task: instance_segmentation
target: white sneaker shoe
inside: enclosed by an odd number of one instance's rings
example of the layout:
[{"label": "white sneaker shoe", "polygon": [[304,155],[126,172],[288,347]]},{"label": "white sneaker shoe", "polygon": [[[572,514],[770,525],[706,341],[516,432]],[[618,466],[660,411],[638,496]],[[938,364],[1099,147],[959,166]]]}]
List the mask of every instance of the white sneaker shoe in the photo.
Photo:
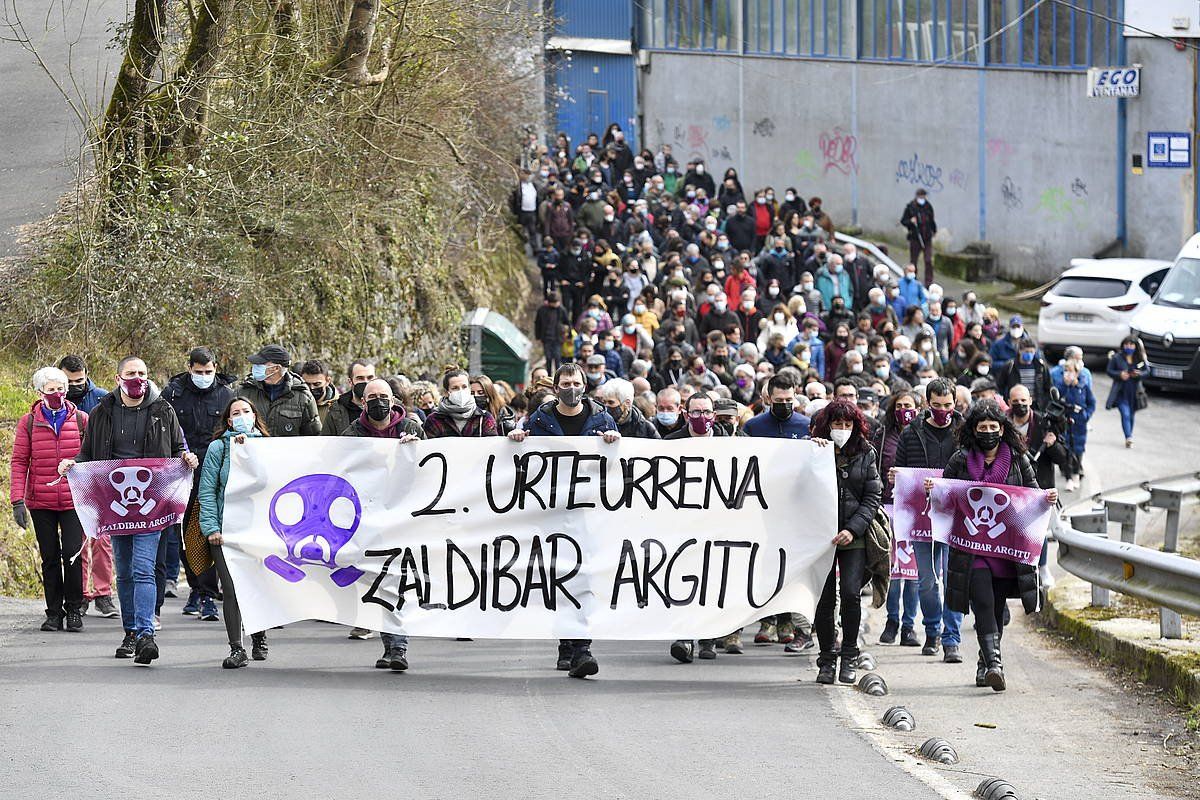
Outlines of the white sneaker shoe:
[{"label": "white sneaker shoe", "polygon": [[1042,585],[1044,591],[1049,591],[1055,584],[1055,579],[1049,570],[1048,565],[1043,565],[1038,568],[1039,579]]},{"label": "white sneaker shoe", "polygon": [[350,631],[349,636],[350,639],[361,640],[366,640],[375,637],[375,632],[366,628],[356,627]]}]

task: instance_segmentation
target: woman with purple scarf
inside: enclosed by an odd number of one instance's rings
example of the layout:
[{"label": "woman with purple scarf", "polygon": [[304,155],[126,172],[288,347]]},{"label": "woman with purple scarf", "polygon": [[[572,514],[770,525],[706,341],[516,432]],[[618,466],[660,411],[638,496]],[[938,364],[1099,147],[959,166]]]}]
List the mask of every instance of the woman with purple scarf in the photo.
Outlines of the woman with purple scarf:
[{"label": "woman with purple scarf", "polygon": [[[1019,597],[1027,614],[1037,611],[1040,599],[1037,567],[992,557],[980,556],[950,546],[946,586],[946,606],[952,610],[964,614],[973,609],[980,652],[975,685],[1002,692],[1006,687],[1000,649],[1006,605],[1009,598]],[[959,450],[952,455],[942,477],[977,482],[1039,488],[1020,436],[1009,418],[993,400],[982,400],[972,406],[958,432]],[[1051,503],[1057,503],[1057,490],[1049,489],[1046,494]]]}]

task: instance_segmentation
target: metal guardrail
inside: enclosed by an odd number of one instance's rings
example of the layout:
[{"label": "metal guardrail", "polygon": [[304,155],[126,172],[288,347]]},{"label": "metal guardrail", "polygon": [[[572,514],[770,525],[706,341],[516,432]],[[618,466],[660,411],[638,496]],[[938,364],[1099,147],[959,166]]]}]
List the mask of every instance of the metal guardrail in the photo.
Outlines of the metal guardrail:
[{"label": "metal guardrail", "polygon": [[867,252],[879,263],[885,264],[896,277],[900,278],[904,276],[903,268],[887,254],[882,251],[877,245],[869,241],[855,237],[839,232],[835,232],[834,239],[839,242],[853,244],[860,250]]},{"label": "metal guardrail", "polygon": [[[1092,512],[1069,515],[1070,525],[1055,516],[1052,522],[1052,532],[1059,544],[1058,564],[1068,571],[1092,584],[1092,606],[1109,606],[1109,590],[1138,597],[1160,605],[1160,632],[1163,638],[1183,638],[1181,613],[1200,616],[1200,562],[1177,555],[1179,522],[1183,507],[1200,501],[1200,475],[1200,471],[1121,487],[1091,497]],[[1147,511],[1152,508],[1165,509],[1166,519],[1163,550],[1156,550],[1135,544],[1138,510]],[[1121,524],[1121,543],[1107,541],[1109,522]]]}]

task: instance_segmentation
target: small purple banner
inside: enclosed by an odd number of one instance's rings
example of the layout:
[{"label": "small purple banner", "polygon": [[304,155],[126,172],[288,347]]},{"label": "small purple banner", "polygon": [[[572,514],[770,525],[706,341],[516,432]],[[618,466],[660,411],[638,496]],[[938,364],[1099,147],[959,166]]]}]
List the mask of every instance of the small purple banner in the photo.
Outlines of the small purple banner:
[{"label": "small purple banner", "polygon": [[1048,528],[1052,506],[1044,490],[1013,486],[947,479],[935,479],[931,493],[932,519],[935,540],[944,535],[951,547],[984,556],[999,558],[1029,565],[1037,564]]},{"label": "small purple banner", "polygon": [[[895,580],[917,580],[918,576],[915,555],[910,541],[899,541],[897,537],[893,534],[891,548],[891,566],[890,579]],[[893,523],[893,531],[895,527],[894,505],[884,505],[885,511]]]},{"label": "small purple banner", "polygon": [[192,482],[192,472],[182,458],[152,458],[86,462],[75,464],[67,474],[74,504],[84,532],[89,538],[158,532],[182,520],[189,498]]},{"label": "small purple banner", "polygon": [[939,469],[907,468],[897,468],[893,493],[895,504],[894,529],[896,541],[917,542],[934,541],[930,512],[929,498],[924,488],[925,478],[940,478],[943,472]]}]

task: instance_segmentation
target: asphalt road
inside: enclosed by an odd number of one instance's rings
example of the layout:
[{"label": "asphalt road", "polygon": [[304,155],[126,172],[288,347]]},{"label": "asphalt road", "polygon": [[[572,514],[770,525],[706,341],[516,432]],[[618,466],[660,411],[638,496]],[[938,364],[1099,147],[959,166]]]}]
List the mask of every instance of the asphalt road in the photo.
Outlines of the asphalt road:
[{"label": "asphalt road", "polygon": [[33,46],[80,110],[103,106],[104,86],[110,88],[120,54],[106,48],[113,35],[108,29],[110,18],[124,19],[126,3],[121,0],[8,0],[0,10],[0,94],[5,110],[0,116],[0,236],[0,258],[18,252],[16,226],[38,221],[53,211],[60,197],[71,188],[80,165],[81,126],[78,118],[29,49],[10,40],[14,37],[8,25],[20,20]]}]

